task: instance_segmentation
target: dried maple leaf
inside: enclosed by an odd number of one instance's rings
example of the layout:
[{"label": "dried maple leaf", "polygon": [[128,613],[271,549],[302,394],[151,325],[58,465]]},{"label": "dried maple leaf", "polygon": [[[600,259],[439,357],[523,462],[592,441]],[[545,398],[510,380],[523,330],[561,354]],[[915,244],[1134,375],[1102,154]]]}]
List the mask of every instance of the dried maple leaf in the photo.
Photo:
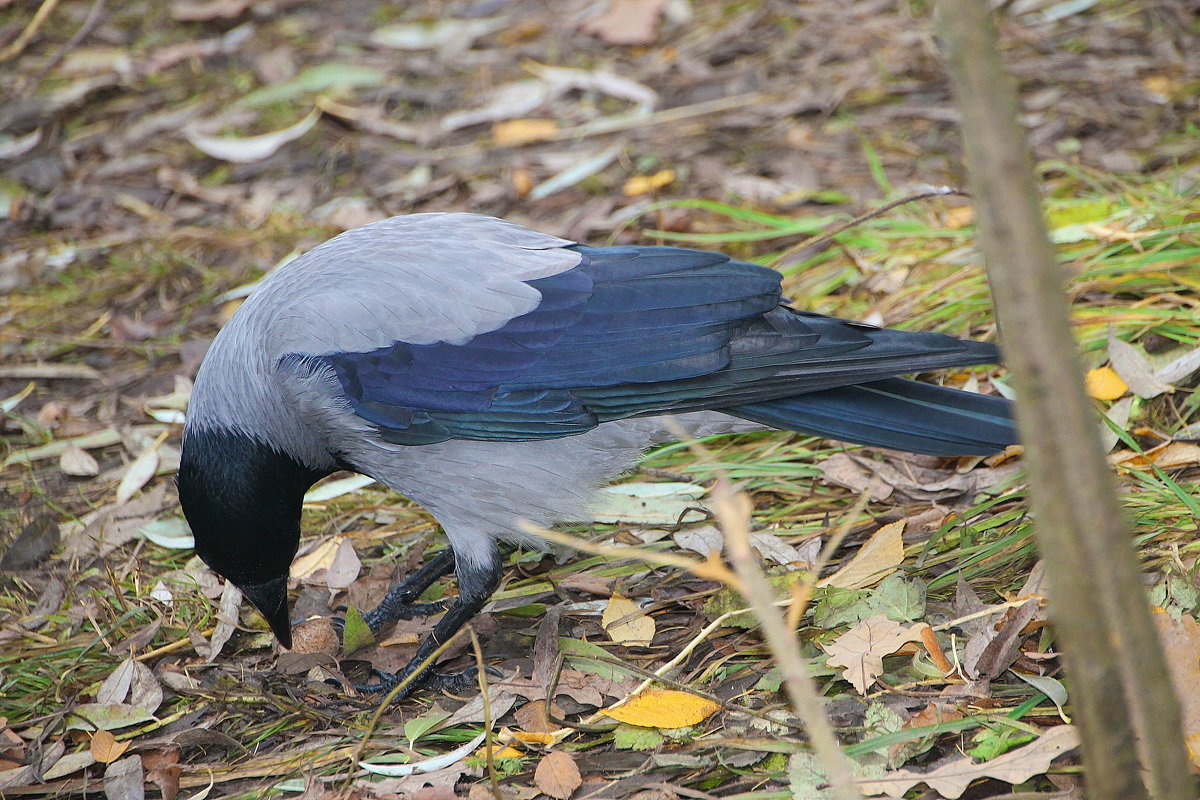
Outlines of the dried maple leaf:
[{"label": "dried maple leaf", "polygon": [[905,626],[883,616],[875,616],[862,621],[825,647],[826,653],[830,656],[826,661],[827,666],[843,668],[843,677],[863,695],[883,671],[883,658],[894,653],[907,643],[920,640],[920,634],[916,627]]}]

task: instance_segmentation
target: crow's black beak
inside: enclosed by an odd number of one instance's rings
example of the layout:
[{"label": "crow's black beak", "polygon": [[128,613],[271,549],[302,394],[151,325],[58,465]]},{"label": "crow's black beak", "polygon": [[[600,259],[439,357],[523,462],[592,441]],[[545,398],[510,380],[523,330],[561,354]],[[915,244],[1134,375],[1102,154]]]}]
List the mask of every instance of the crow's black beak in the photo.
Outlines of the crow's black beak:
[{"label": "crow's black beak", "polygon": [[292,645],[291,628],[287,598],[287,574],[263,583],[243,585],[239,587],[244,595],[259,611],[266,619],[273,633],[283,646],[290,649]]}]

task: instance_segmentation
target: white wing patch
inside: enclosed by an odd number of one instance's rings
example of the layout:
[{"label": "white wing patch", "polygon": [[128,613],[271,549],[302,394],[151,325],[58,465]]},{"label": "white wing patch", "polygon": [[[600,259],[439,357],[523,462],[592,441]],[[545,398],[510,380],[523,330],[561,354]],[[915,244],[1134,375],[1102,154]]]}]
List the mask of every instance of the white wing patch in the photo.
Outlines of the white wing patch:
[{"label": "white wing patch", "polygon": [[316,354],[350,351],[365,352],[400,341],[416,344],[446,343],[462,344],[538,307],[541,295],[523,282],[566,272],[581,262],[581,255],[563,248],[574,243],[491,217],[460,213],[399,216],[351,230],[324,243],[269,276],[229,324],[246,324],[257,329],[267,352],[279,356],[292,352]]}]

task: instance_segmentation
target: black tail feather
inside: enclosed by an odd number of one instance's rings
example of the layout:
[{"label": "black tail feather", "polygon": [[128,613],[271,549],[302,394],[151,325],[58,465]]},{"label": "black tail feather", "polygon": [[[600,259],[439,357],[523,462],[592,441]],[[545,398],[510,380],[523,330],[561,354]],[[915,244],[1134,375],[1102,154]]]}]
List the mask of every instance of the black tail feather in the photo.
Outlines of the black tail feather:
[{"label": "black tail feather", "polygon": [[1011,402],[1003,398],[983,395],[904,379],[895,378],[799,395],[763,403],[738,406],[726,411],[736,416],[767,425],[854,443],[940,456],[983,455],[1000,451],[1017,441]]}]

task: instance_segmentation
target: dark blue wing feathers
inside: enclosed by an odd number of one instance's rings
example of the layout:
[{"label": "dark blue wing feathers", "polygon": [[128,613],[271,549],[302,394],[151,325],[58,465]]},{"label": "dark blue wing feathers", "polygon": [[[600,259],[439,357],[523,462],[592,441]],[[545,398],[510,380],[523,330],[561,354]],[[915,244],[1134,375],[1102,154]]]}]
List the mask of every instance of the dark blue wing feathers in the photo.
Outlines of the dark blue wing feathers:
[{"label": "dark blue wing feathers", "polygon": [[[355,413],[377,427],[385,441],[416,446],[454,438],[507,441],[555,438],[584,432],[605,421],[644,414],[719,408],[749,419],[861,441],[887,420],[890,402],[902,413],[925,408],[908,392],[840,389],[909,372],[997,360],[994,346],[937,335],[884,330],[780,307],[780,278],[777,272],[713,253],[666,247],[574,247],[582,263],[565,273],[527,282],[543,296],[536,309],[462,345],[397,343],[371,352],[335,354],[315,357],[332,367]],[[996,428],[989,405],[989,429],[976,439],[993,441],[1012,429],[1006,417]],[[804,400],[788,398],[815,393],[811,411],[803,415]],[[870,419],[855,428],[856,405]],[[923,428],[908,436],[915,441],[923,437]],[[845,424],[834,424],[841,407]]]}]

